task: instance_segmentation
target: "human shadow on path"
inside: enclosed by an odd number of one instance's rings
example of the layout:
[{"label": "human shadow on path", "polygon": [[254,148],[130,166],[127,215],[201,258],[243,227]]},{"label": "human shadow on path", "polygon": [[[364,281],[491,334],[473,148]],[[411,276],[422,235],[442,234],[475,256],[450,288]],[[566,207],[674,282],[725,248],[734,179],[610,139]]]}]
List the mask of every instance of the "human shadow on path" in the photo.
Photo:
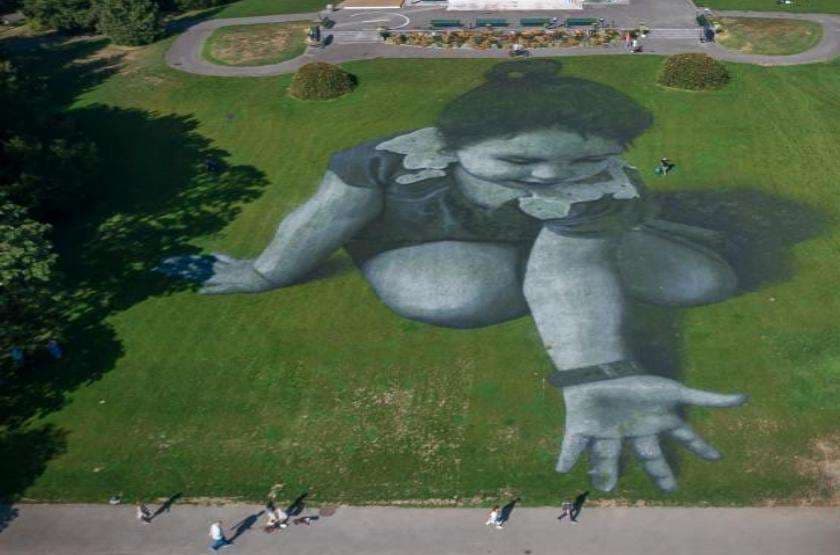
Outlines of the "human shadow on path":
[{"label": "human shadow on path", "polygon": [[290,517],[296,516],[303,512],[305,508],[305,500],[308,495],[308,492],[305,492],[300,495],[285,509],[285,513]]},{"label": "human shadow on path", "polygon": [[501,525],[506,524],[509,520],[514,510],[516,505],[522,498],[517,497],[501,508],[499,515],[498,524]]},{"label": "human shadow on path", "polygon": [[587,490],[577,496],[573,502],[569,517],[572,522],[576,522],[579,515],[582,511],[582,509],[589,495],[589,491]]},{"label": "human shadow on path", "polygon": [[231,528],[233,535],[229,538],[229,542],[233,542],[243,534],[249,531],[257,521],[266,511],[262,510],[258,512],[250,515],[241,521],[235,524]]},{"label": "human shadow on path", "polygon": [[183,496],[182,492],[178,492],[165,500],[163,504],[159,507],[155,511],[151,516],[149,520],[151,521],[160,515],[165,512],[170,512],[171,508],[175,502]]}]

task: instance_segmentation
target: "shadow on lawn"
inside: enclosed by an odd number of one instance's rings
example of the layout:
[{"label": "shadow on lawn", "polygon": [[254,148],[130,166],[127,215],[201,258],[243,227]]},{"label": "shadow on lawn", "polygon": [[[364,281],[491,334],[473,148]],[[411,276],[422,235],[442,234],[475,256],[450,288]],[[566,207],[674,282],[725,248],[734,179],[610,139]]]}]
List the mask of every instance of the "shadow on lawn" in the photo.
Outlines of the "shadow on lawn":
[{"label": "shadow on lawn", "polygon": [[[735,270],[739,284],[739,293],[756,291],[764,286],[792,279],[795,273],[789,247],[824,233],[827,227],[827,217],[814,209],[791,200],[778,197],[757,189],[692,191],[657,193],[655,197],[664,220],[705,228],[722,233],[722,240],[715,250],[727,260]],[[644,367],[659,375],[682,381],[681,311],[672,308],[636,303],[629,308],[635,316],[627,320],[632,323],[627,332],[636,357]],[[663,449],[672,469],[678,475],[680,450],[664,443]],[[631,464],[625,452],[622,457],[622,469]]]},{"label": "shadow on lawn", "polygon": [[[18,371],[0,392],[0,500],[15,500],[42,472],[48,460],[65,450],[65,433],[50,426],[35,427],[26,421],[62,408],[69,392],[109,372],[123,353],[123,346],[106,318],[147,299],[193,286],[165,278],[151,269],[165,256],[199,251],[188,243],[194,238],[218,232],[238,214],[240,204],[256,198],[267,183],[263,174],[253,167],[227,164],[228,152],[212,147],[210,140],[197,133],[198,122],[192,117],[180,115],[159,115],[140,110],[94,105],[66,112],[97,145],[102,163],[101,182],[91,183],[92,199],[74,217],[54,224],[54,237],[60,261],[65,299],[60,305],[68,321],[62,335],[66,354],[61,361],[32,360],[23,373]],[[113,59],[66,65],[95,52],[103,44],[84,42],[77,47],[62,46],[57,49],[40,48],[29,56],[49,58],[40,69],[50,74],[50,91],[56,109],[65,108],[81,93],[112,74]],[[216,160],[211,172],[206,161]]]}]

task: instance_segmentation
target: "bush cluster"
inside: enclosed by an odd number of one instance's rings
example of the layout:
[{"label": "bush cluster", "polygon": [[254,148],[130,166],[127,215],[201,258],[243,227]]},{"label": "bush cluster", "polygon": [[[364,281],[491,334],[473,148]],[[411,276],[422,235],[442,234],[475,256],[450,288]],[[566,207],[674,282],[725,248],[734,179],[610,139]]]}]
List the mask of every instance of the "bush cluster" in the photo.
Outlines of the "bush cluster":
[{"label": "bush cluster", "polygon": [[718,89],[726,85],[731,77],[724,65],[705,54],[699,53],[687,53],[670,56],[665,62],[659,77],[659,83],[665,86],[690,90],[703,90]]},{"label": "bush cluster", "polygon": [[162,20],[158,5],[150,0],[95,0],[97,20],[97,29],[111,39],[116,45],[135,46],[147,44],[155,41],[163,32]]},{"label": "bush cluster", "polygon": [[356,84],[353,76],[337,66],[322,62],[314,62],[302,66],[295,74],[289,89],[289,94],[297,98],[308,100],[323,100],[335,98],[351,92]]},{"label": "bush cluster", "polygon": [[92,31],[95,25],[95,14],[90,0],[23,0],[22,10],[28,19],[30,24],[36,28],[43,29],[53,29],[70,33],[80,33]]}]

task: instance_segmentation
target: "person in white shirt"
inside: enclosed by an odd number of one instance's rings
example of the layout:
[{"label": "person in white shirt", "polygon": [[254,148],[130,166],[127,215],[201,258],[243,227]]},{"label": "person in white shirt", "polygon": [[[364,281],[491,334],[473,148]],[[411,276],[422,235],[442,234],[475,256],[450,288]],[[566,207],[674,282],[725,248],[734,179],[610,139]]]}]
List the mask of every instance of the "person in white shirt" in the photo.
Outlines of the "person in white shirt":
[{"label": "person in white shirt", "polygon": [[216,521],[211,524],[209,534],[213,542],[210,547],[215,551],[223,547],[230,545],[231,543],[225,536],[222,528],[221,521]]},{"label": "person in white shirt", "polygon": [[500,506],[494,506],[491,510],[485,523],[486,526],[494,525],[498,525],[499,513]]}]

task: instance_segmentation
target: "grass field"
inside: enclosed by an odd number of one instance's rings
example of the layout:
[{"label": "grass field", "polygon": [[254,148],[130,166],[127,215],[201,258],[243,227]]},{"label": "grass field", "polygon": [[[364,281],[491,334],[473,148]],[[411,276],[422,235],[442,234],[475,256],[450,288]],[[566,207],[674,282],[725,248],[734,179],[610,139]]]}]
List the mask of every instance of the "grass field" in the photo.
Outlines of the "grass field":
[{"label": "grass field", "polygon": [[[147,499],[182,491],[186,497],[258,499],[280,482],[289,496],[309,486],[314,499],[358,503],[405,501],[422,504],[479,503],[503,493],[519,493],[527,504],[555,504],[587,485],[585,464],[564,476],[553,471],[563,427],[562,397],[542,380],[552,367],[529,318],[477,331],[448,330],[406,321],[384,308],[342,252],[305,284],[257,296],[204,297],[151,271],[164,256],[205,250],[254,257],[269,240],[279,219],[313,193],[331,153],[375,137],[428,125],[447,102],[480,82],[493,61],[384,60],[346,64],[361,84],[353,94],[327,103],[302,103],[283,94],[291,78],[231,79],[190,76],[162,66],[163,43],[132,52],[119,72],[96,43],[76,43],[68,54],[94,56],[90,63],[69,67],[53,94],[100,144],[106,163],[105,198],[81,221],[56,232],[78,308],[62,365],[40,368],[9,410],[31,420],[6,432],[0,447],[0,489],[40,500],[104,501],[111,494]],[[725,230],[746,253],[736,261],[745,292],[728,302],[680,312],[652,311],[666,333],[656,339],[679,358],[685,383],[697,387],[750,393],[751,403],[737,410],[692,410],[689,421],[726,455],[720,463],[705,463],[674,449],[681,491],[661,495],[630,459],[615,493],[594,498],[667,504],[750,504],[829,500],[820,470],[826,446],[837,448],[840,413],[840,299],[836,292],[836,269],[840,260],[840,210],[836,201],[836,176],[840,174],[840,63],[781,68],[730,65],[732,85],[715,93],[682,93],[655,86],[660,58],[597,57],[563,59],[565,72],[606,83],[632,96],[655,114],[655,125],[635,143],[627,157],[650,175],[649,184],[663,194],[701,200],[708,209],[696,223]],[[648,171],[665,154],[680,170],[663,180]],[[219,176],[203,170],[207,158],[223,159],[228,169]]]},{"label": "grass field", "polygon": [[306,48],[306,33],[312,23],[308,21],[286,23],[228,26],[216,29],[204,44],[202,54],[205,59],[218,64],[236,66],[253,66],[273,64],[294,58],[302,54]]},{"label": "grass field", "polygon": [[724,30],[716,35],[717,42],[728,49],[752,54],[765,55],[791,55],[806,51],[818,44],[822,37],[823,31],[822,25],[809,21],[751,18],[731,18],[725,17],[716,19],[722,26]]},{"label": "grass field", "polygon": [[840,13],[840,3],[834,0],[795,0],[794,4],[788,5],[778,5],[775,0],[695,0],[695,4],[699,7],[706,7],[723,10],[743,10],[766,11],[776,11],[806,13]]}]

